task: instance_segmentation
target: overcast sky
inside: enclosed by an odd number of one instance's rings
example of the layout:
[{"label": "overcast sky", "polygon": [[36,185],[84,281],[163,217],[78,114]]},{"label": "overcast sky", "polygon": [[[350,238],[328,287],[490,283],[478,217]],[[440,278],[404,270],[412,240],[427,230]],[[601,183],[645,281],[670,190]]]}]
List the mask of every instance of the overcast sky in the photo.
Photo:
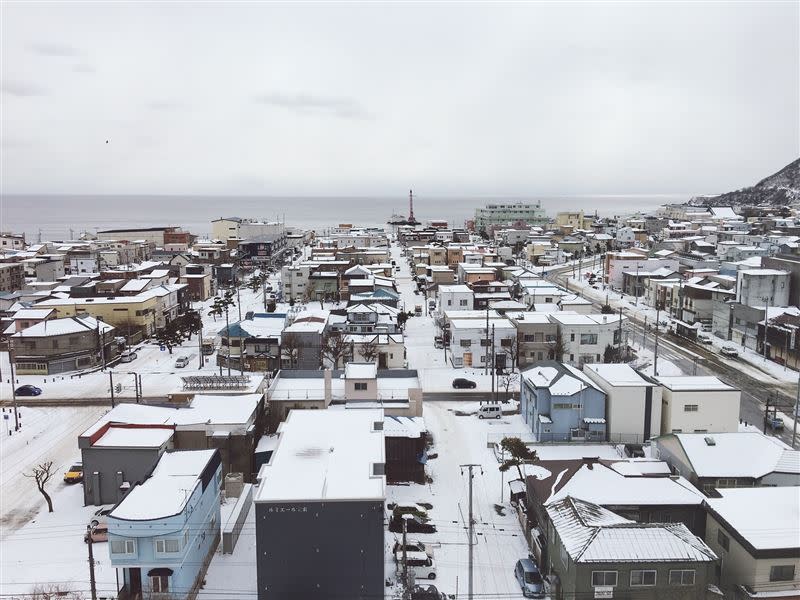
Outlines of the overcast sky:
[{"label": "overcast sky", "polygon": [[2,3],[2,192],[7,193],[149,193],[341,195],[398,194],[411,187],[427,195],[526,195],[715,193],[749,185],[800,156],[798,2],[751,2],[439,4],[97,3]]}]

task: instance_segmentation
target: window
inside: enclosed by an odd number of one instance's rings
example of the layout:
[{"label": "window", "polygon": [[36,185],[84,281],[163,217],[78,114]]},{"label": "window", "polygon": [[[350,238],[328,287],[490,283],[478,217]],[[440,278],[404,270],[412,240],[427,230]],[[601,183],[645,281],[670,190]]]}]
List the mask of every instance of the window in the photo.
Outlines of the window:
[{"label": "window", "polygon": [[592,587],[603,586],[617,586],[617,571],[592,571]]},{"label": "window", "polygon": [[687,404],[685,405],[684,406],[684,412],[697,412],[698,410],[698,405],[694,404]]},{"label": "window", "polygon": [[570,334],[570,341],[573,342],[575,341],[575,334],[573,333],[574,334]]},{"label": "window", "polygon": [[656,586],[656,570],[632,570],[630,573],[630,586]]},{"label": "window", "polygon": [[717,535],[717,542],[720,547],[726,551],[729,551],[729,538],[727,534],[723,530],[719,529]]},{"label": "window", "polygon": [[669,585],[694,585],[695,581],[695,570],[670,570],[669,575]]},{"label": "window", "polygon": [[490,341],[486,339],[481,339],[480,342],[480,346],[482,347],[486,347],[490,346]]},{"label": "window", "polygon": [[570,354],[570,359],[569,357],[570,362],[574,362],[574,354]]},{"label": "window", "polygon": [[461,340],[460,342],[460,346],[463,347],[470,347],[471,345],[471,340],[467,339],[465,340]]},{"label": "window", "polygon": [[545,341],[548,342],[555,342],[557,338],[558,337],[554,334],[547,334],[545,337]]},{"label": "window", "polygon": [[543,354],[542,352],[538,352],[538,357],[537,357],[539,361],[543,360]]},{"label": "window", "polygon": [[373,463],[372,466],[372,475],[375,476],[380,476],[385,475],[385,463]]},{"label": "window", "polygon": [[501,347],[511,347],[512,345],[513,339],[511,338],[503,338],[505,339],[501,339],[500,344]]},{"label": "window", "polygon": [[150,576],[151,588],[152,592],[167,592],[169,588],[168,584],[169,576]]},{"label": "window", "polygon": [[543,333],[539,332],[537,332],[533,335],[535,336],[534,341],[537,342],[542,342],[543,340]]},{"label": "window", "polygon": [[716,487],[721,488],[733,488],[737,487],[736,484],[736,479],[732,478],[722,478],[718,479]]},{"label": "window", "polygon": [[581,334],[580,341],[581,344],[588,344],[595,345],[597,344],[598,336],[597,334]]},{"label": "window", "polygon": [[353,385],[355,385],[355,390],[358,391],[366,391],[367,389],[367,383],[365,382],[357,382]]},{"label": "window", "polygon": [[447,300],[447,305],[450,306],[452,306],[452,300],[447,299],[449,300]]},{"label": "window", "polygon": [[462,299],[459,301],[459,305],[462,306],[467,306],[468,304],[468,300],[464,299]]},{"label": "window", "polygon": [[531,334],[525,334],[523,337],[523,341],[526,342],[534,342],[535,340],[535,336]]},{"label": "window", "polygon": [[161,553],[175,553],[180,551],[180,543],[178,539],[160,539],[155,541],[156,547],[156,552]]},{"label": "window", "polygon": [[770,582],[779,581],[791,581],[794,579],[795,569],[795,565],[777,565],[770,568]]},{"label": "window", "polygon": [[136,551],[135,540],[112,540],[110,548],[112,554],[135,554]]}]

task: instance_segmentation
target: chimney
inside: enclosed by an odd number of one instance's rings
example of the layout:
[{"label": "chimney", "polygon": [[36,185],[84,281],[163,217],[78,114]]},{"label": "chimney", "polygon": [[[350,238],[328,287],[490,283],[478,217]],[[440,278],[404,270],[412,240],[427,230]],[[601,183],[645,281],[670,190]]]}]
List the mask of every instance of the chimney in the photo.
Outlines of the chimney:
[{"label": "chimney", "polygon": [[330,405],[332,398],[332,384],[331,386],[332,373],[330,369],[324,369],[324,399],[326,407]]}]

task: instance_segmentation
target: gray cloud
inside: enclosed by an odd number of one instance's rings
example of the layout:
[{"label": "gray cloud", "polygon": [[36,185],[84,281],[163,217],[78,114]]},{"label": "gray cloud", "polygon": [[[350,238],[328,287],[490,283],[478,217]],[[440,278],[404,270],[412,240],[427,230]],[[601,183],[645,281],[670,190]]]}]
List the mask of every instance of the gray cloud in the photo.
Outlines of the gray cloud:
[{"label": "gray cloud", "polygon": [[64,44],[45,42],[34,42],[28,45],[29,50],[34,53],[45,56],[60,57],[72,57],[79,56],[80,52],[77,48]]},{"label": "gray cloud", "polygon": [[255,99],[257,103],[281,108],[304,115],[317,115],[356,119],[364,119],[370,116],[366,109],[357,101],[352,98],[315,95],[304,93],[297,93],[289,94],[277,92],[256,95]]},{"label": "gray cloud", "polygon": [[73,66],[72,71],[78,73],[85,73],[89,74],[97,72],[94,67],[88,64],[84,63],[78,63]]},{"label": "gray cloud", "polygon": [[20,97],[29,97],[42,96],[47,94],[46,89],[39,85],[34,83],[21,81],[3,81],[0,85],[0,91],[5,94]]}]

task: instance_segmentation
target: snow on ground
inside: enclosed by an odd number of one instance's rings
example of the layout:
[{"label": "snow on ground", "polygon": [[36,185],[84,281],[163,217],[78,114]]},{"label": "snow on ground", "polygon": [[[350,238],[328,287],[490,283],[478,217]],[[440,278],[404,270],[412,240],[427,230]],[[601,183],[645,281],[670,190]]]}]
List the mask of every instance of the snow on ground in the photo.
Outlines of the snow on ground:
[{"label": "snow on ground", "polygon": [[[88,548],[83,539],[86,527],[97,507],[83,506],[82,485],[65,486],[59,482],[50,488],[53,492],[54,513],[48,513],[46,507],[30,522],[20,529],[10,534],[3,532],[0,556],[0,595],[25,594],[31,593],[35,585],[53,584],[69,590],[82,592],[84,597],[89,597]],[[116,571],[110,564],[107,541],[93,544],[96,583],[99,598],[113,597],[116,592]],[[35,490],[33,482],[26,481],[27,486]]]},{"label": "snow on ground", "polygon": [[[10,436],[6,432],[6,427],[2,426],[0,438],[0,509],[2,513],[1,529],[4,536],[24,524],[46,505],[32,480],[22,475],[41,462],[53,461],[54,475],[47,489],[57,491],[69,486],[63,482],[63,475],[72,462],[80,460],[77,437],[109,409],[102,407],[34,407],[20,406],[22,428]],[[13,416],[9,415],[9,429],[13,432]]]},{"label": "snow on ground", "polygon": [[[473,417],[458,417],[450,410],[455,402],[434,402],[425,404],[424,417],[436,443],[433,450],[439,456],[429,461],[426,468],[433,482],[425,485],[387,485],[387,502],[428,503],[434,505],[428,514],[438,530],[436,534],[408,534],[433,546],[438,578],[433,582],[441,592],[463,596],[467,588],[468,557],[467,532],[469,491],[466,470],[462,476],[461,464],[476,463],[483,467],[474,471],[473,491],[476,539],[474,550],[474,590],[476,595],[510,598],[523,598],[513,573],[516,560],[529,556],[527,546],[515,513],[508,502],[508,485],[502,485],[497,461],[486,442],[492,434],[513,433],[527,428],[517,414],[497,421],[483,421]],[[401,535],[386,532],[386,577],[396,579],[395,563],[390,551],[394,542]],[[502,515],[495,510],[496,504],[502,504]],[[501,489],[505,503],[501,503]]]}]

